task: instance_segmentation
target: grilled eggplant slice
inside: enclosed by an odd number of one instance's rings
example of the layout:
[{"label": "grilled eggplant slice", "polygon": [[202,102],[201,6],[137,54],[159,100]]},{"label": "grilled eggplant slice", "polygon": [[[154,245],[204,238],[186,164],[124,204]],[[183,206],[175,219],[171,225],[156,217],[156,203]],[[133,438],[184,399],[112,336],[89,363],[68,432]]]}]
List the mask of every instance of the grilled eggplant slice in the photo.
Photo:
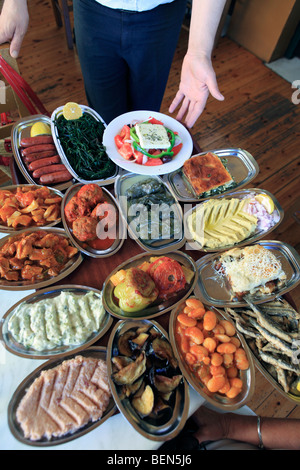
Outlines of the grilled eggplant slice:
[{"label": "grilled eggplant slice", "polygon": [[172,391],[176,389],[182,379],[182,375],[176,375],[172,377],[169,377],[161,375],[155,375],[154,378],[154,384],[157,390],[162,393],[165,394]]},{"label": "grilled eggplant slice", "polygon": [[143,375],[146,369],[146,355],[144,351],[137,357],[137,359],[126,366],[119,371],[115,373],[113,373],[112,378],[115,383],[119,385],[131,385],[139,378]]},{"label": "grilled eggplant slice", "polygon": [[177,360],[176,359],[173,354],[172,348],[169,342],[168,342],[164,339],[160,337],[156,337],[152,342],[152,350],[155,356],[160,359],[163,360],[167,360],[170,365],[174,368],[176,368],[178,364]]},{"label": "grilled eggplant slice", "polygon": [[118,351],[120,355],[128,356],[131,357],[132,355],[132,351],[129,342],[129,340],[135,338],[137,333],[133,330],[129,330],[119,337],[118,344]]}]

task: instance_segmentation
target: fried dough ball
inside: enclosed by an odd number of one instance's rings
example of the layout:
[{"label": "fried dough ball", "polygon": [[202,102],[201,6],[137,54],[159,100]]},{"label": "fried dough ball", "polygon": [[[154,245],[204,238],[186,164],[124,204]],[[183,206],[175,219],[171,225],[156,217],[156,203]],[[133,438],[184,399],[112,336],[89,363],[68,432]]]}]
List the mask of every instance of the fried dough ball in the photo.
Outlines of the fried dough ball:
[{"label": "fried dough ball", "polygon": [[96,218],[85,216],[81,216],[83,217],[78,217],[73,223],[73,233],[75,237],[79,240],[84,242],[93,240],[97,238],[96,230],[98,222]]}]

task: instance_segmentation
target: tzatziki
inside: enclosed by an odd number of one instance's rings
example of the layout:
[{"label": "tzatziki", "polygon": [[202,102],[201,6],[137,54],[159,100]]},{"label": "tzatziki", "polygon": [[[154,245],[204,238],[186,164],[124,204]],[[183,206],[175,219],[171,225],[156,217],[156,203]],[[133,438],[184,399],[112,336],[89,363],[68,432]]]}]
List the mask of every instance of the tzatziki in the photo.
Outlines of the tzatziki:
[{"label": "tzatziki", "polygon": [[100,330],[105,316],[105,312],[102,302],[102,295],[91,291],[84,294],[76,294],[69,291],[62,291],[59,295],[51,298],[49,297],[34,303],[22,302],[15,310],[8,322],[8,329],[14,340],[21,344],[26,348],[31,348],[38,351],[53,349],[59,346],[78,345],[83,343],[95,332]]}]

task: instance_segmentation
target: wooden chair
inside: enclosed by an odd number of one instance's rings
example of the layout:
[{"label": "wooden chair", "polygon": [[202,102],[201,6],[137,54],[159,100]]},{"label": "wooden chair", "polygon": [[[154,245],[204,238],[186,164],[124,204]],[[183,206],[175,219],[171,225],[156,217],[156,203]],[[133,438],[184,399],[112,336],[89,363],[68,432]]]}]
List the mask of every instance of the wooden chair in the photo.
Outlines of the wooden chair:
[{"label": "wooden chair", "polygon": [[70,16],[69,12],[72,11],[72,5],[68,5],[68,0],[51,0],[55,18],[58,27],[62,27],[64,25],[66,36],[67,44],[69,49],[73,49],[73,38],[71,25]]}]

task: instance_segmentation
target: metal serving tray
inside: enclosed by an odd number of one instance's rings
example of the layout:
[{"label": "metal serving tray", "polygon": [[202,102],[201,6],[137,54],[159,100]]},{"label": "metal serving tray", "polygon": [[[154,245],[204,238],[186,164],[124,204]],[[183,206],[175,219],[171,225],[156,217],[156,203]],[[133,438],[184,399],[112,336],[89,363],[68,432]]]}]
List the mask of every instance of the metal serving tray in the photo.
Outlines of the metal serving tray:
[{"label": "metal serving tray", "polygon": [[[188,383],[192,386],[195,391],[211,404],[226,411],[230,411],[238,409],[246,404],[246,402],[250,400],[255,390],[255,370],[251,352],[243,336],[238,332],[236,332],[236,337],[240,340],[242,347],[245,351],[249,362],[249,368],[246,370],[240,371],[240,377],[243,382],[242,392],[234,398],[231,399],[220,393],[209,393],[206,387],[189,367],[185,360],[176,340],[175,330],[176,320],[178,315],[181,311],[184,302],[182,302],[172,310],[169,322],[169,334],[174,353],[179,363],[180,368]],[[211,310],[215,312],[218,318],[229,320],[233,324],[232,320],[225,312],[221,311],[210,305],[205,305],[206,310]]]},{"label": "metal serving tray", "polygon": [[104,312],[101,328],[93,333],[91,335],[83,344],[58,346],[54,348],[40,351],[35,350],[32,348],[27,348],[16,341],[9,330],[8,325],[10,319],[14,314],[18,306],[23,303],[32,304],[50,298],[58,297],[62,291],[70,292],[78,296],[82,296],[91,291],[95,293],[95,295],[102,296],[101,291],[90,287],[75,285],[60,285],[59,287],[50,289],[48,288],[39,290],[36,294],[36,292],[25,297],[12,306],[6,313],[0,321],[0,339],[8,351],[18,356],[31,359],[48,359],[52,357],[58,358],[73,353],[78,352],[90,346],[101,338],[108,330],[112,324],[113,318],[106,312]]},{"label": "metal serving tray", "polygon": [[[51,122],[50,118],[44,115],[40,115],[29,116],[28,118],[24,118],[20,119],[13,125],[11,135],[11,142],[14,158],[17,164],[20,171],[28,183],[33,184],[39,184],[39,182],[35,181],[30,174],[25,166],[22,158],[20,152],[20,145],[21,139],[30,136],[30,130],[32,125],[37,122],[43,122],[51,127]],[[60,183],[51,187],[56,189],[62,191],[69,187],[73,184],[72,180],[66,182]]]},{"label": "metal serving tray", "polygon": [[88,256],[95,258],[103,258],[108,257],[113,255],[120,249],[124,242],[126,237],[126,225],[123,219],[120,214],[120,209],[118,203],[111,193],[105,188],[101,188],[104,194],[107,201],[115,207],[116,212],[119,216],[116,231],[116,238],[112,245],[105,250],[97,250],[91,247],[86,243],[78,241],[73,233],[72,229],[66,221],[65,212],[64,212],[66,205],[71,199],[79,190],[83,185],[82,183],[78,183],[69,188],[66,192],[63,199],[61,207],[61,216],[63,225],[65,230],[72,242],[78,249],[80,251]]},{"label": "metal serving tray", "polygon": [[[233,191],[234,190],[241,189],[252,181],[257,175],[259,171],[259,167],[255,159],[248,151],[238,148],[230,148],[226,149],[221,149],[209,150],[192,156],[192,158],[198,155],[204,155],[209,152],[216,154],[219,158],[227,160],[227,168],[236,183],[236,187],[225,190],[222,194]],[[196,197],[188,186],[183,177],[182,168],[165,176],[165,179],[173,190],[178,200],[184,202],[199,202],[214,197],[220,196],[220,194],[210,196],[206,198]]]},{"label": "metal serving tray", "polygon": [[209,253],[210,252],[218,252],[227,250],[233,247],[237,247],[256,242],[270,233],[280,224],[284,216],[284,211],[275,197],[267,191],[259,188],[251,188],[249,189],[244,189],[230,192],[223,195],[216,196],[214,199],[239,199],[241,200],[247,197],[252,197],[259,194],[264,194],[270,197],[274,204],[274,218],[276,217],[272,226],[265,230],[257,228],[251,236],[235,244],[225,246],[218,248],[211,248],[203,247],[200,242],[193,239],[188,227],[188,219],[198,207],[206,203],[204,201],[192,208],[184,215],[185,229],[185,236],[189,249],[201,251]]},{"label": "metal serving tray", "polygon": [[[67,262],[64,268],[57,276],[51,277],[47,279],[34,282],[26,281],[8,281],[4,279],[0,279],[0,289],[7,290],[16,291],[29,290],[34,289],[43,288],[59,281],[66,277],[76,269],[80,265],[83,260],[82,254],[79,250],[76,255]],[[11,234],[4,237],[0,240],[0,248],[10,239],[14,237],[18,237],[24,233],[31,233],[35,231],[41,231],[49,233],[54,233],[66,238],[69,239],[65,232],[63,228],[49,227],[41,228],[35,228],[27,229],[20,231],[15,234]]]},{"label": "metal serving tray", "polygon": [[[159,176],[151,175],[152,176],[144,175],[140,175],[127,173],[116,178],[115,185],[115,191],[116,197],[119,203],[120,210],[124,220],[126,221],[129,235],[136,241],[141,248],[149,252],[160,254],[168,253],[171,250],[176,250],[181,248],[185,242],[183,222],[183,215],[181,207],[177,200],[175,195],[171,189],[167,186]],[[127,215],[128,209],[125,193],[130,186],[136,183],[144,181],[149,179],[153,179],[158,181],[165,185],[167,190],[172,196],[175,202],[172,206],[177,220],[177,225],[180,225],[180,229],[177,237],[172,238],[168,237],[164,238],[151,239],[148,241],[140,238],[138,233],[135,229],[133,221],[132,220],[129,224]]]},{"label": "metal serving tray", "polygon": [[[95,180],[86,180],[81,178],[75,171],[69,162],[61,145],[57,129],[55,125],[55,119],[59,117],[62,114],[64,106],[60,106],[54,110],[52,114],[50,119],[53,138],[59,154],[63,163],[64,163],[68,170],[76,180],[80,182],[85,184],[90,183],[96,183],[102,186],[107,185],[114,183],[115,179],[119,172],[119,168],[116,164],[116,169],[114,174],[108,178]],[[98,113],[89,107],[84,105],[80,105],[83,111],[83,113],[87,113],[94,117],[98,121],[102,122],[105,128],[107,127],[106,124]]]},{"label": "metal serving tray", "polygon": [[[40,366],[36,369],[22,381],[14,393],[8,407],[8,423],[10,430],[15,438],[24,444],[39,447],[46,447],[53,446],[65,443],[82,436],[91,431],[103,423],[116,412],[117,408],[112,397],[109,402],[108,406],[103,415],[102,418],[95,422],[90,422],[75,432],[61,437],[53,438],[51,440],[45,439],[47,438],[37,441],[33,441],[25,437],[16,417],[16,412],[19,404],[28,389],[33,382],[40,374],[43,370],[47,370],[55,367],[61,364],[65,360],[71,359],[77,355],[75,353],[61,358],[53,358]],[[106,348],[93,346],[80,352],[80,355],[87,357],[93,357],[106,361]]]},{"label": "metal serving tray", "polygon": [[[19,187],[24,187],[36,189],[44,186],[36,185],[30,185],[22,184],[20,185],[14,185],[3,187],[1,187],[1,191],[14,191]],[[0,232],[5,233],[10,233],[19,232],[19,231],[24,229],[24,227],[20,226],[16,228],[9,227],[6,225],[0,223]],[[39,228],[50,227],[54,226],[60,223],[61,222],[61,218],[60,217],[54,221],[51,222],[46,225],[41,226],[41,225],[38,226]],[[48,187],[53,194],[59,196],[63,199],[63,194],[58,190],[54,188]],[[33,227],[38,227],[35,223],[31,226]]]},{"label": "metal serving tray", "polygon": [[121,398],[119,392],[119,387],[113,381],[111,377],[112,373],[112,363],[111,359],[117,354],[118,349],[117,345],[119,337],[131,328],[152,326],[159,332],[169,341],[167,333],[158,323],[145,320],[131,321],[119,321],[115,326],[110,336],[107,351],[107,362],[109,381],[113,396],[119,410],[128,421],[140,434],[149,439],[156,441],[164,441],[175,437],[181,431],[184,426],[188,416],[189,404],[189,391],[187,382],[183,379],[176,389],[175,401],[172,415],[168,419],[160,420],[149,419],[150,417],[141,418],[132,406],[128,398]]},{"label": "metal serving tray", "polygon": [[196,286],[197,280],[197,268],[195,263],[192,258],[182,252],[178,251],[168,253],[168,256],[188,268],[194,273],[194,277],[184,290],[166,300],[163,301],[159,299],[143,310],[136,312],[125,312],[119,307],[114,296],[114,286],[110,279],[115,273],[122,269],[126,270],[132,267],[136,267],[145,262],[149,261],[151,257],[156,256],[156,254],[144,253],[127,260],[112,271],[103,284],[103,304],[106,310],[112,315],[120,319],[150,319],[163,314],[169,311],[176,306],[178,302],[183,300],[189,296]]},{"label": "metal serving tray", "polygon": [[[226,284],[225,279],[214,270],[214,262],[221,255],[216,253],[204,256],[196,262],[198,270],[198,281],[194,291],[196,296],[206,304],[212,305],[216,307],[235,307],[249,305],[244,301],[239,301],[231,300],[231,293]],[[247,298],[254,304],[260,304],[274,299],[290,291],[300,283],[300,257],[296,250],[291,246],[282,242],[274,240],[263,240],[256,243],[270,250],[280,261],[287,276],[285,284],[279,289],[272,294],[264,295],[248,295]]]},{"label": "metal serving tray", "polygon": [[[299,405],[300,403],[300,393],[298,394],[293,393],[293,389],[290,389],[290,391],[286,392],[275,377],[271,374],[272,370],[276,375],[276,369],[269,364],[265,363],[260,359],[258,354],[256,345],[257,343],[255,339],[245,334],[244,335],[245,340],[248,345],[255,365],[266,379],[268,380],[273,387],[288,400],[293,403]],[[296,368],[299,367],[299,339],[295,338],[295,357],[287,358],[285,362],[289,363]],[[285,302],[289,304],[294,309],[296,308],[289,303],[286,298],[278,297],[275,301],[281,302]],[[274,353],[274,359],[276,359],[276,349],[268,351],[268,354],[272,356]],[[236,312],[238,316],[241,314],[241,310],[239,310]],[[290,319],[287,317],[283,317],[288,323]],[[232,321],[235,321],[233,316],[229,315]],[[295,320],[293,317],[292,321],[297,321],[299,326],[299,320]],[[291,376],[287,376],[289,382],[291,380]],[[293,373],[295,380],[297,376],[296,373]],[[293,372],[287,370],[287,375]],[[270,318],[274,318],[270,311]],[[264,305],[267,307],[268,303],[267,301]],[[293,342],[292,345],[293,348]]]}]

